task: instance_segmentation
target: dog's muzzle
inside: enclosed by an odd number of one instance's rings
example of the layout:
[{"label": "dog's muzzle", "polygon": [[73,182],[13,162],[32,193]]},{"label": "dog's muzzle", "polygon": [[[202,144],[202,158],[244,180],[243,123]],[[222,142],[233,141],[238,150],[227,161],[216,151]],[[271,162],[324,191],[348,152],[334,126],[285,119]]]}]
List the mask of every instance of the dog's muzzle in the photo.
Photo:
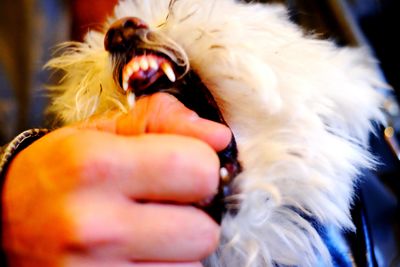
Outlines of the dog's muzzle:
[{"label": "dog's muzzle", "polygon": [[[201,117],[227,125],[212,94],[193,71],[189,69],[188,62],[185,62],[186,55],[174,42],[170,42],[149,29],[148,25],[138,18],[128,17],[119,20],[112,24],[106,34],[104,42],[105,48],[110,54],[112,59],[114,79],[127,98],[128,104],[132,107],[136,98],[158,92],[166,92],[172,94],[187,107],[195,112]],[[238,153],[235,139],[233,136],[231,142],[226,149],[218,153],[221,166],[219,192],[213,199],[200,204],[201,208],[210,214],[217,222],[221,221],[223,215],[227,210],[232,213],[236,212],[237,203],[230,197],[237,191],[232,185],[232,179],[243,170],[238,160]]]}]

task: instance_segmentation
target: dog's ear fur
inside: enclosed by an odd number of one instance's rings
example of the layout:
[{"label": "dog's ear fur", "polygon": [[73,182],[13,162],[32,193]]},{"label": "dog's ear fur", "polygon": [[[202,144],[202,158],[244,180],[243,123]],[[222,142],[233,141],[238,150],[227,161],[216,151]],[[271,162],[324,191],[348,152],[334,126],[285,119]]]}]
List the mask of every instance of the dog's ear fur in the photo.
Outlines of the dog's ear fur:
[{"label": "dog's ear fur", "polygon": [[[220,248],[207,262],[212,266],[271,266],[277,265],[317,266],[320,261],[325,266],[331,266],[330,255],[313,222],[331,227],[353,229],[349,210],[353,195],[353,187],[361,169],[374,167],[374,159],[368,151],[368,137],[373,128],[373,121],[382,122],[383,116],[380,109],[383,99],[377,89],[384,86],[374,68],[374,62],[369,61],[362,49],[338,48],[331,43],[305,36],[299,28],[290,22],[284,8],[277,5],[241,4],[231,0],[188,0],[174,1],[156,0],[150,1],[122,0],[115,10],[115,16],[108,21],[127,16],[136,16],[147,22],[151,28],[177,44],[187,53],[191,67],[200,77],[213,94],[237,140],[240,159],[245,169],[234,182],[241,192],[234,197],[241,203],[239,212],[234,216],[227,214],[222,223],[222,240]],[[51,89],[57,93],[50,108],[66,123],[85,119],[89,116],[117,108],[126,110],[124,95],[113,80],[111,60],[103,47],[104,32],[89,32],[84,43],[73,43],[59,56],[48,63],[48,67],[64,71],[65,75],[60,83]]]}]

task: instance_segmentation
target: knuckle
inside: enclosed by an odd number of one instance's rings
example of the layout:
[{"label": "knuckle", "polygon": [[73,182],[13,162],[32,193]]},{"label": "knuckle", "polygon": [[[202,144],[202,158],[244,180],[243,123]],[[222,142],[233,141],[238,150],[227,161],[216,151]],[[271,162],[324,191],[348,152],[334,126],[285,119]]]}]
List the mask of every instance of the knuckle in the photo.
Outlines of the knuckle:
[{"label": "knuckle", "polygon": [[168,151],[164,162],[159,164],[167,164],[162,168],[168,170],[169,173],[179,175],[184,175],[184,179],[191,183],[191,187],[196,189],[195,192],[201,196],[208,196],[216,191],[218,184],[218,178],[219,160],[217,155],[209,146],[202,142],[194,139],[182,139],[180,145],[172,145],[170,149],[165,149]]},{"label": "knuckle", "polygon": [[166,93],[156,93],[149,96],[150,98],[151,104],[158,105],[160,105],[160,103],[176,103],[177,101],[177,99],[171,95]]},{"label": "knuckle", "polygon": [[89,182],[99,176],[99,174],[105,171],[105,166],[104,157],[100,157],[100,155],[96,153],[96,145],[91,136],[83,132],[68,136],[61,142],[57,146],[58,155],[60,163],[59,164],[65,168],[60,171],[62,171],[81,182]]},{"label": "knuckle", "polygon": [[204,195],[209,195],[210,193],[214,193],[218,186],[218,180],[219,160],[217,154],[208,146],[204,144],[199,142],[200,146],[197,149],[198,156],[194,159],[196,164],[195,163],[194,170],[195,174],[198,179],[196,179],[197,183],[196,185],[199,191]]},{"label": "knuckle", "polygon": [[124,233],[121,232],[117,218],[110,216],[110,212],[114,210],[106,200],[102,199],[94,199],[90,196],[86,199],[79,196],[75,198],[72,198],[68,206],[68,211],[73,219],[71,223],[73,230],[66,244],[70,249],[80,250],[82,251],[102,248],[102,247],[120,243]]}]

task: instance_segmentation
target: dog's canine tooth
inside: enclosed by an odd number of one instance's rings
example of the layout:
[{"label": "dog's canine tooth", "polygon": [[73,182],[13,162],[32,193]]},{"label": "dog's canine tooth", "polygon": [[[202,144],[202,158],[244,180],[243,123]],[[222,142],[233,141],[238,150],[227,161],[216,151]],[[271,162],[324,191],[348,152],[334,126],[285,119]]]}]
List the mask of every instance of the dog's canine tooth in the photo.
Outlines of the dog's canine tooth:
[{"label": "dog's canine tooth", "polygon": [[135,101],[135,94],[131,91],[129,91],[127,95],[127,102],[130,108],[133,108]]},{"label": "dog's canine tooth", "polygon": [[134,72],[132,64],[127,64],[123,70],[122,80],[123,82],[123,90],[126,92],[128,90],[129,84],[129,79],[133,72]]},{"label": "dog's canine tooth", "polygon": [[132,72],[131,73],[131,69],[130,69],[126,67],[126,69],[125,67],[123,73],[122,77],[123,83],[122,89],[126,92],[128,89],[129,83],[128,85],[129,78]]},{"label": "dog's canine tooth", "polygon": [[129,87],[128,81],[124,80],[123,83],[123,88],[122,88],[126,93],[128,91]]},{"label": "dog's canine tooth", "polygon": [[171,65],[167,62],[163,62],[161,65],[161,67],[164,72],[168,78],[171,82],[175,82],[176,81],[176,77]]}]

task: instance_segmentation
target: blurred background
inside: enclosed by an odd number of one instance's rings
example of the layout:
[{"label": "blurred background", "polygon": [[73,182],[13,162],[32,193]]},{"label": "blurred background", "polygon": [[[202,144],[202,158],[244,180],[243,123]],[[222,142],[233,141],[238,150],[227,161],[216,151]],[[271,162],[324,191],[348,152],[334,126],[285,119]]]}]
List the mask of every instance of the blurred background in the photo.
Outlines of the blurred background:
[{"label": "blurred background", "polygon": [[49,59],[56,45],[66,40],[81,40],[89,28],[93,29],[100,28],[101,24],[105,17],[112,13],[116,0],[0,0],[0,143],[4,143],[23,130],[34,127],[42,127],[46,125],[46,119],[43,113],[47,103],[46,93],[44,89],[45,84],[49,82],[50,73],[42,69],[44,65]]},{"label": "blurred background", "polygon": [[[371,138],[372,147],[382,163],[376,171],[365,173],[353,211],[354,220],[360,224],[356,234],[347,236],[349,241],[355,249],[354,260],[357,266],[400,266],[399,250],[400,230],[399,226],[400,216],[399,208],[400,182],[399,164],[400,152],[397,146],[400,130],[400,117],[398,107],[400,84],[400,42],[398,36],[400,32],[400,0],[263,0],[259,2],[281,2],[289,8],[291,19],[302,26],[306,32],[317,33],[319,37],[332,39],[339,45],[363,46],[369,48],[369,53],[378,58],[377,70],[393,88],[392,92],[382,91],[387,97],[386,109],[389,127],[381,127],[377,136]],[[55,45],[65,40],[81,40],[89,28],[100,28],[102,22],[106,16],[112,13],[112,7],[117,0],[0,0],[0,144],[4,144],[19,132],[32,127],[46,127],[47,123],[44,111],[48,101],[43,86],[49,82],[50,74],[42,68],[45,63],[50,58]]]}]

